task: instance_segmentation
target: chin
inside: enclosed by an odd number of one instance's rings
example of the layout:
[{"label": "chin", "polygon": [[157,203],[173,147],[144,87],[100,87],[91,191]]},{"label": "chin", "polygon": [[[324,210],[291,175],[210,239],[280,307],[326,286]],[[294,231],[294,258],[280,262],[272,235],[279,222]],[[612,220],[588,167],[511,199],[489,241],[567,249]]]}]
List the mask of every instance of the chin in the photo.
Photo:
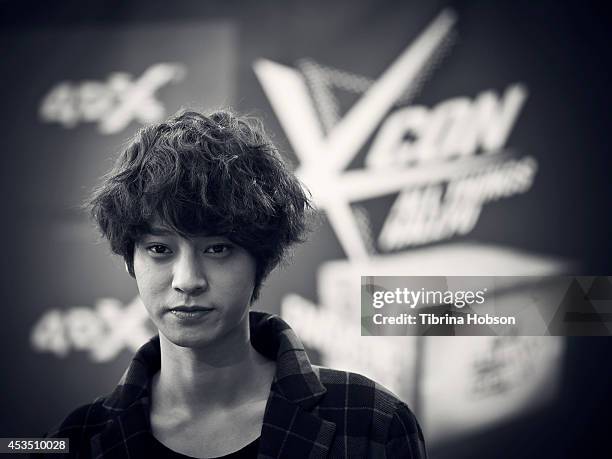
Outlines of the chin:
[{"label": "chin", "polygon": [[187,333],[183,330],[165,331],[160,330],[160,334],[163,334],[166,340],[177,346],[187,348],[200,348],[205,347],[216,341],[216,334],[206,333],[208,334],[200,333]]}]

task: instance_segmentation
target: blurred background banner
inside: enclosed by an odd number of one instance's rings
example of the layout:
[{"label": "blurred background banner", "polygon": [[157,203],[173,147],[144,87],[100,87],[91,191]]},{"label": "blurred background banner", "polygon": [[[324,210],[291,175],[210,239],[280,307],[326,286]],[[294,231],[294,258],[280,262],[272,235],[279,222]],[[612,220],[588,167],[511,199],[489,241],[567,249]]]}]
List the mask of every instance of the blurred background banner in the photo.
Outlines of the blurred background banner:
[{"label": "blurred background banner", "polygon": [[2,42],[2,176],[4,261],[3,292],[7,312],[2,319],[2,363],[0,422],[2,436],[37,436],[59,422],[71,409],[113,389],[136,348],[155,332],[138,298],[134,282],[95,231],[79,206],[138,128],[188,107],[205,111],[228,107],[260,117],[284,156],[311,193],[323,219],[307,243],[295,249],[292,262],[270,275],[255,308],[282,315],[301,336],[314,362],[360,372],[386,385],[409,403],[422,421],[432,457],[569,457],[595,447],[609,424],[612,342],[607,338],[519,337],[362,337],[360,331],[360,276],[516,276],[607,275],[611,274],[609,149],[607,143],[610,96],[607,79],[609,20],[593,5],[576,2],[358,1],[167,2],[134,0],[126,2],[2,2]]}]

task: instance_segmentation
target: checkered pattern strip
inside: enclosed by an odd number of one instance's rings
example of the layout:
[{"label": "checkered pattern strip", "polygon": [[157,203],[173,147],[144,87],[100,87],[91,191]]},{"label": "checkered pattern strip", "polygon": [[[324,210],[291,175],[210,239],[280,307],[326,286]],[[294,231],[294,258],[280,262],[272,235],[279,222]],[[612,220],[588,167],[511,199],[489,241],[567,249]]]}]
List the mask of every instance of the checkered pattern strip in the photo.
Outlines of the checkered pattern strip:
[{"label": "checkered pattern strip", "polygon": [[[311,365],[302,344],[289,326],[278,316],[252,311],[250,315],[252,344],[258,351],[277,362],[277,368],[265,411],[259,446],[258,459],[277,458],[426,458],[423,434],[415,417],[408,407],[383,387],[361,375]],[[48,437],[70,437],[70,452],[63,457],[107,459],[113,458],[132,459],[145,457],[150,438],[150,381],[160,366],[159,338],[155,337],[138,351],[115,390],[109,395],[77,409],[66,418],[59,428],[51,433]],[[57,459],[63,455],[54,454],[48,456]]]}]

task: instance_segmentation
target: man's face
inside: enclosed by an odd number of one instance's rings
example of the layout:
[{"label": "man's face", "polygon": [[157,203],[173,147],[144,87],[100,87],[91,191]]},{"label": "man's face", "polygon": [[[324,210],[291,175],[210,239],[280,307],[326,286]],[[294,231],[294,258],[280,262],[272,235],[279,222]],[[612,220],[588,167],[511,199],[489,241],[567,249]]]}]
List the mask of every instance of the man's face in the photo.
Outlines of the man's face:
[{"label": "man's face", "polygon": [[203,347],[229,339],[244,337],[248,327],[248,314],[251,296],[254,288],[256,265],[255,259],[244,249],[223,236],[202,236],[186,238],[162,224],[154,224],[149,234],[145,234],[135,243],[134,256],[134,272],[141,298],[152,320],[162,334],[174,344],[185,347]]}]

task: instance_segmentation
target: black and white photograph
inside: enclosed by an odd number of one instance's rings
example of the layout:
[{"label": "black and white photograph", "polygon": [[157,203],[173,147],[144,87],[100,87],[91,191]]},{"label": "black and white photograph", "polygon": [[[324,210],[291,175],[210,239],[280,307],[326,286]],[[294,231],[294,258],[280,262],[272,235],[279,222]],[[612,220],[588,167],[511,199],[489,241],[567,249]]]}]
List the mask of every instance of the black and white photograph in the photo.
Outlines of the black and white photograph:
[{"label": "black and white photograph", "polygon": [[182,0],[0,1],[2,126],[1,175],[4,316],[0,323],[0,457],[128,459],[251,458],[527,459],[612,457],[612,198],[610,50],[612,21],[604,6],[595,1],[375,0]]}]

